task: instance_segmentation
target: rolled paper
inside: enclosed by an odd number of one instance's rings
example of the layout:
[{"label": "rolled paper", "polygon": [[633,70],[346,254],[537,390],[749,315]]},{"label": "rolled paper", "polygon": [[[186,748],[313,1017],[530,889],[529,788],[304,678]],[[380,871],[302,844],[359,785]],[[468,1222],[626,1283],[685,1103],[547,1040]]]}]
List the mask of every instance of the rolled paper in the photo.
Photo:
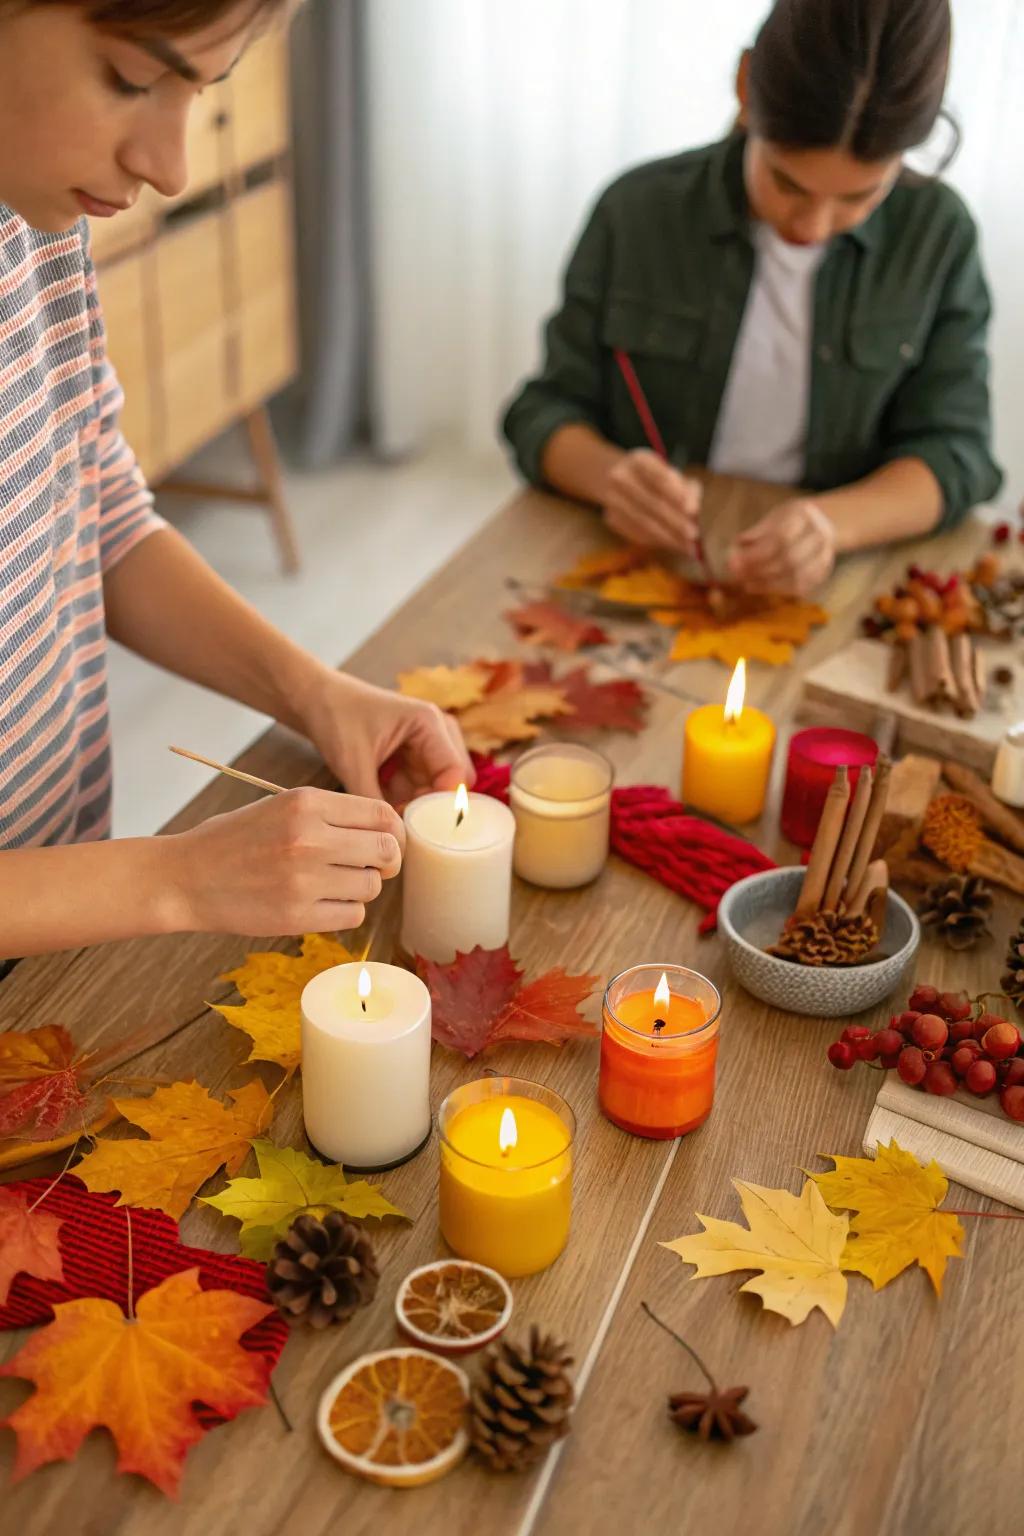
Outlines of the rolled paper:
[{"label": "rolled paper", "polygon": [[873,789],[874,775],[869,767],[860,774],[831,869],[822,905],[824,910],[837,910],[846,885],[847,877],[867,814]]},{"label": "rolled paper", "polygon": [[851,892],[857,889],[871,858],[886,807],[892,763],[888,757],[881,757],[877,766],[872,794],[868,810],[848,876],[848,888]]},{"label": "rolled paper", "polygon": [[826,797],[826,801],[795,911],[796,917],[803,917],[819,910],[825,892],[832,863],[841,836],[850,795],[848,770],[845,765],[840,765]]}]

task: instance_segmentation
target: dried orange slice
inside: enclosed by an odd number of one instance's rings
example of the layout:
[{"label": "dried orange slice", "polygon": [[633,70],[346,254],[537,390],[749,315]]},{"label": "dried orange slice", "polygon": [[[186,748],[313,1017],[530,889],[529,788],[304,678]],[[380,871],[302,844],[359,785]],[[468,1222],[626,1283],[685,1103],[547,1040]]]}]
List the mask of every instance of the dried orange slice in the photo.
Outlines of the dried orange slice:
[{"label": "dried orange slice", "polygon": [[417,1343],[443,1353],[460,1354],[479,1348],[495,1339],[507,1326],[512,1314],[512,1292],[506,1280],[494,1270],[469,1261],[443,1260],[414,1269],[404,1280],[396,1297],[396,1315],[400,1329]]},{"label": "dried orange slice", "polygon": [[435,1480],[451,1470],[464,1456],[468,1443],[466,1424],[469,1380],[458,1366],[417,1348],[396,1348],[359,1357],[333,1380],[321,1397],[318,1414],[318,1430],[327,1450],[348,1470],[374,1482],[393,1487],[415,1487]]}]

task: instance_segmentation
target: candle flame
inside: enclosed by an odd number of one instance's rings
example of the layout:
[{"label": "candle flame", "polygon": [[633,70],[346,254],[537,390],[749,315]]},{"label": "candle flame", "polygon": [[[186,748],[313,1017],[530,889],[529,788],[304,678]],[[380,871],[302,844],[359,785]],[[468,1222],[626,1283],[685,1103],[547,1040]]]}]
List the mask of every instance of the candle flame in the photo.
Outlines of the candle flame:
[{"label": "candle flame", "polygon": [[465,784],[460,784],[455,795],[456,827],[460,826],[468,812],[469,806],[469,798]]},{"label": "candle flame", "polygon": [[662,972],[662,976],[654,995],[654,1003],[656,1007],[664,1008],[668,1008],[670,1001],[670,991],[666,973]]},{"label": "candle flame", "polygon": [[499,1149],[503,1155],[516,1146],[518,1138],[517,1126],[514,1113],[511,1108],[506,1108],[502,1114],[499,1131]]},{"label": "candle flame", "polygon": [[372,979],[368,970],[365,966],[360,969],[357,984],[357,991],[360,998],[363,1003],[369,998],[372,992]]},{"label": "candle flame", "polygon": [[737,722],[742,714],[744,704],[746,684],[746,664],[744,658],[740,658],[737,662],[727,693],[724,711],[724,716],[726,723]]}]

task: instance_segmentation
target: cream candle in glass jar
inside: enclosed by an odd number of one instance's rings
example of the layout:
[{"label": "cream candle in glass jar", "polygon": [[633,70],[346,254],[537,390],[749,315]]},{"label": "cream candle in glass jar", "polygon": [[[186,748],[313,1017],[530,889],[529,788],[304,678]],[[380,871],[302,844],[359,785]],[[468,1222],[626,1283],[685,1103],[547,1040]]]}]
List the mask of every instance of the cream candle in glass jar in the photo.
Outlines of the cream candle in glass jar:
[{"label": "cream candle in glass jar", "polygon": [[515,873],[532,884],[553,889],[567,889],[591,883],[602,872],[608,856],[613,769],[606,758],[591,749],[572,743],[539,746],[520,757],[512,769],[509,800],[516,824],[514,863]]}]

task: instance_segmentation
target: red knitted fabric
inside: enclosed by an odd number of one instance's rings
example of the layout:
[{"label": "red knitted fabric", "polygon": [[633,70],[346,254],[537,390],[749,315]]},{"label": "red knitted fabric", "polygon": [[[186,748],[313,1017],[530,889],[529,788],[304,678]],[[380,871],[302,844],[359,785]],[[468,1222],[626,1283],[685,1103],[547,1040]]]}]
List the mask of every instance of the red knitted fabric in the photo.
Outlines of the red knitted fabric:
[{"label": "red knitted fabric", "polygon": [[[51,1321],[54,1305],[77,1298],[100,1297],[126,1308],[128,1269],[128,1210],[116,1205],[116,1194],[92,1194],[68,1174],[52,1190],[38,1209],[64,1220],[58,1239],[65,1277],[63,1285],[20,1273],[14,1278],[6,1304],[0,1308],[0,1331]],[[202,1289],[225,1289],[270,1304],[263,1266],[248,1259],[181,1245],[175,1221],[159,1211],[130,1209],[134,1300],[174,1273],[198,1267]],[[288,1337],[288,1323],[274,1311],[242,1336],[241,1346],[265,1359],[268,1380]],[[24,1195],[29,1205],[44,1192],[51,1180],[35,1179],[6,1185],[7,1190]],[[196,1409],[198,1419],[208,1428],[224,1421],[202,1405]]]},{"label": "red knitted fabric", "polygon": [[[693,816],[661,786],[645,785],[613,789],[611,809],[611,846],[616,854],[640,868],[678,894],[704,908],[707,914],[700,926],[702,933],[715,930],[719,901],[729,887],[747,875],[777,867],[772,860],[748,840],[732,834],[699,817]],[[485,757],[473,756],[477,774],[475,790],[507,802],[510,768]]]}]

